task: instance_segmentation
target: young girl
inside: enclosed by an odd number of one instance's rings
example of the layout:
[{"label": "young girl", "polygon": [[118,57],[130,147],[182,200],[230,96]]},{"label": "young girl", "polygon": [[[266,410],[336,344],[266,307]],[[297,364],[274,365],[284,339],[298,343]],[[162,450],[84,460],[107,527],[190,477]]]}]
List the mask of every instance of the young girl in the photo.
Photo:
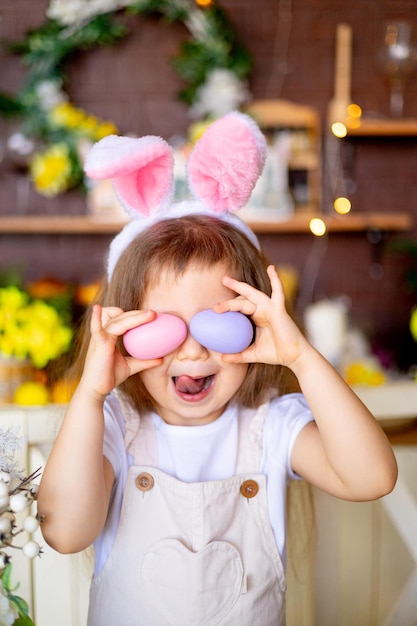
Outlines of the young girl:
[{"label": "young girl", "polygon": [[[38,501],[45,541],[63,553],[80,551],[94,543],[95,565],[90,597],[88,626],[154,626],[275,625],[285,623],[285,505],[288,480],[301,477],[337,497],[357,501],[379,498],[394,488],[397,470],[391,447],[374,418],[326,360],[309,343],[286,310],[282,287],[274,266],[267,265],[252,231],[228,210],[244,206],[263,166],[265,140],[253,121],[236,112],[214,123],[195,147],[188,164],[189,183],[199,201],[169,206],[172,192],[172,156],[168,145],[158,138],[129,139],[117,137],[103,140],[94,147],[85,167],[90,177],[112,177],[117,193],[133,219],[114,240],[109,253],[106,284],[100,303],[93,306],[84,369],[42,477]],[[231,348],[243,338],[243,321],[252,323],[244,345]],[[128,331],[139,334],[139,340],[127,343]]]}]

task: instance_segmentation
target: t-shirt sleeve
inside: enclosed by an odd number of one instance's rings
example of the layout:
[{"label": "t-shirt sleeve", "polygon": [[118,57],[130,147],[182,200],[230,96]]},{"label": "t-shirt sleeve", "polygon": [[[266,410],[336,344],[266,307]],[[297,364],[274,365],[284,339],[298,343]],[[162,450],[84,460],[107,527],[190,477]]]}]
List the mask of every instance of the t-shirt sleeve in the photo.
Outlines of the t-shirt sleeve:
[{"label": "t-shirt sleeve", "polygon": [[266,465],[280,465],[282,470],[285,470],[286,474],[289,479],[300,479],[300,476],[293,471],[291,465],[291,455],[295,440],[302,429],[310,422],[314,420],[313,416],[305,398],[301,393],[294,393],[274,398],[271,402],[270,410],[264,426],[264,432],[263,441],[264,451],[263,458]]}]

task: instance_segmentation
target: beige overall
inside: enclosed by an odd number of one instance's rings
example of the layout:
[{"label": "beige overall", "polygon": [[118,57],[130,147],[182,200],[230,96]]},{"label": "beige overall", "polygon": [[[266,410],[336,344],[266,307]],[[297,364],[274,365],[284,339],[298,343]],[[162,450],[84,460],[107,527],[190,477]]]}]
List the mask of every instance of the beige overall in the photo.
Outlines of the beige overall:
[{"label": "beige overall", "polygon": [[141,419],[140,428],[130,442],[129,449],[135,464],[130,468],[124,495],[120,524],[112,551],[102,570],[92,582],[88,626],[254,626],[282,626],[285,622],[285,584],[283,566],[274,539],[268,515],[265,476],[258,473],[261,450],[264,414],[267,409],[265,405],[256,411],[239,411],[239,451],[236,476],[221,480],[196,483],[184,483],[156,469],[156,440],[150,415]]}]

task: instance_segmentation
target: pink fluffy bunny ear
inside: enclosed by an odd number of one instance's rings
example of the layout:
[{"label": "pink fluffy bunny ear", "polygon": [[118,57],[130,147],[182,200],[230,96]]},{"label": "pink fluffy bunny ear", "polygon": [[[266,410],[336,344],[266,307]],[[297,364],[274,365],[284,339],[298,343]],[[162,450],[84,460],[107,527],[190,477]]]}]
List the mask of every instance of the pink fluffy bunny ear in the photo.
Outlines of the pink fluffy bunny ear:
[{"label": "pink fluffy bunny ear", "polygon": [[241,113],[233,112],[219,119],[212,124],[197,143],[189,158],[187,168],[188,180],[191,191],[206,207],[215,212],[235,211],[241,208],[246,204],[261,173],[266,159],[266,138],[251,117]]},{"label": "pink fluffy bunny ear", "polygon": [[171,147],[161,138],[154,136],[147,136],[140,138],[133,138],[110,135],[96,143],[88,154],[84,168],[87,175],[93,179],[111,179],[113,183],[120,201],[129,215],[133,217],[139,214],[143,216],[150,216],[157,213],[167,207],[172,199],[174,186],[173,167],[173,153]]}]

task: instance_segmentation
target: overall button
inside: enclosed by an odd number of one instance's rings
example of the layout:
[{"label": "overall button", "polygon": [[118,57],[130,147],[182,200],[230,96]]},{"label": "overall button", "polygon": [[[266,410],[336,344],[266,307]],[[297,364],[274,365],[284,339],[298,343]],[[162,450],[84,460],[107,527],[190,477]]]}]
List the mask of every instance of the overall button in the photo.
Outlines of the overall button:
[{"label": "overall button", "polygon": [[240,491],[243,496],[247,498],[252,498],[257,495],[259,488],[259,487],[258,483],[254,480],[249,479],[243,482],[240,488]]},{"label": "overall button", "polygon": [[154,485],[154,479],[151,474],[147,473],[148,472],[143,472],[136,477],[135,481],[136,487],[142,491],[148,491],[152,489]]}]

